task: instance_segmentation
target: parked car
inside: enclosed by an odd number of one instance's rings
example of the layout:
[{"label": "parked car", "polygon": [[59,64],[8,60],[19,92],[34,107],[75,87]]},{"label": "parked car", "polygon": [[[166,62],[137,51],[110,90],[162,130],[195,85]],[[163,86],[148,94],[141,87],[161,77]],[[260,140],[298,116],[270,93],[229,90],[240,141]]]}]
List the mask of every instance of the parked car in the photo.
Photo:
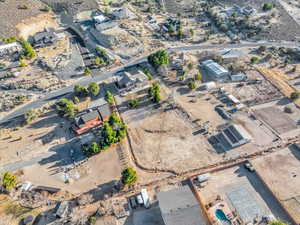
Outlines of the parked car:
[{"label": "parked car", "polygon": [[254,167],[249,163],[247,163],[243,166],[250,172],[255,172],[255,171]]}]

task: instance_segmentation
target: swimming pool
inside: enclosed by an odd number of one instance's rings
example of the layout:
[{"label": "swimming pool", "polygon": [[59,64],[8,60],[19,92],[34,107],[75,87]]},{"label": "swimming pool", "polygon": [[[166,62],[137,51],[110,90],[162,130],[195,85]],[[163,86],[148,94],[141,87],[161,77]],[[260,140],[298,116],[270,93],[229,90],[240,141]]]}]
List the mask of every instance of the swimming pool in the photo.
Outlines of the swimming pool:
[{"label": "swimming pool", "polygon": [[230,220],[228,219],[223,211],[224,210],[218,209],[215,211],[215,216],[224,224],[231,224]]}]

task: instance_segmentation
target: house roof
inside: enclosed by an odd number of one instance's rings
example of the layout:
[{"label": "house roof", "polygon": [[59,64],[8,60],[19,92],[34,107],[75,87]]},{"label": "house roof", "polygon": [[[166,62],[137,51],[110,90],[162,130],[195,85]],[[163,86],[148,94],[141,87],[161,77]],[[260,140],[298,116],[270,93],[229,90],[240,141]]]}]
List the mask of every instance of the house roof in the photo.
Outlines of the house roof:
[{"label": "house roof", "polygon": [[136,18],[136,16],[131,10],[126,7],[119,9],[113,11],[112,14],[119,19],[132,19]]},{"label": "house roof", "polygon": [[129,84],[130,86],[130,84],[135,82],[135,78],[134,80],[131,75],[129,73],[125,72],[124,72],[121,79],[118,81],[118,85],[121,86],[127,86]]},{"label": "house roof", "polygon": [[96,30],[101,31],[107,30],[115,27],[119,25],[119,23],[114,21],[109,22],[111,21],[107,22],[105,22],[96,24],[95,26]]},{"label": "house roof", "polygon": [[89,121],[94,119],[99,118],[99,113],[96,111],[93,111],[89,112],[85,114],[84,113],[81,117],[81,120],[85,123]]},{"label": "house roof", "polygon": [[109,117],[111,115],[111,111],[110,106],[108,103],[105,104],[98,107],[98,110],[102,118],[103,119]]},{"label": "house roof", "polygon": [[206,221],[204,218],[202,211],[198,202],[189,187],[189,186],[185,185],[176,189],[173,189],[169,191],[163,192],[158,193],[157,197],[159,202],[159,205],[161,210],[162,216],[166,225],[206,225]]}]

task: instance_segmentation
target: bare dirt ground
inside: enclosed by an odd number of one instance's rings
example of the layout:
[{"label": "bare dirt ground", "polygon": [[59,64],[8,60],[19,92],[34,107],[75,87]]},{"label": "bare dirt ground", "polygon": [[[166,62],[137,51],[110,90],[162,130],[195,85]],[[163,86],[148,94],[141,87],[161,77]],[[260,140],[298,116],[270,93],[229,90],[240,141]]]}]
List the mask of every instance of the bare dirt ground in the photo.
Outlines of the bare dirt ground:
[{"label": "bare dirt ground", "polygon": [[55,19],[55,15],[52,13],[43,13],[34,17],[26,18],[16,25],[16,28],[18,32],[18,36],[26,39],[30,36],[35,34],[35,33],[43,31],[46,27],[49,28],[58,28],[58,24],[56,20]]},{"label": "bare dirt ground", "polygon": [[300,195],[298,185],[300,181],[299,176],[300,172],[299,165],[299,159],[300,155],[297,149],[285,149],[264,157],[258,158],[252,161],[252,163],[260,177],[261,177],[269,188],[291,215],[297,223],[300,221],[299,212],[299,197]]},{"label": "bare dirt ground", "polygon": [[183,120],[180,117],[176,111],[170,111],[166,112],[163,112],[144,119],[142,124],[138,127],[129,125],[129,133],[132,143],[134,153],[142,165],[147,168],[155,168],[180,172],[207,165],[213,162],[218,156],[211,153],[205,140],[200,137],[193,136],[191,127]]},{"label": "bare dirt ground", "polygon": [[[40,9],[42,9],[46,6],[38,0],[26,0],[22,1],[16,0],[12,0],[8,1],[2,2],[0,4],[0,14],[2,19],[0,21],[0,34],[4,37],[13,36],[17,35],[17,31],[15,27],[16,25],[20,23],[25,19],[33,17],[41,13]],[[20,5],[24,5],[28,6],[28,9],[18,9],[18,6],[22,6]]]},{"label": "bare dirt ground", "polygon": [[48,114],[38,119],[31,124],[27,125],[23,127],[1,129],[0,150],[0,164],[2,165],[14,162],[21,160],[25,160],[26,158],[30,158],[38,154],[45,152],[49,147],[61,142],[65,140],[64,130],[57,125],[63,120],[52,113]]},{"label": "bare dirt ground", "polygon": [[[87,193],[91,190],[91,193],[97,190],[101,191],[101,189],[115,181],[119,181],[121,173],[121,169],[117,152],[116,148],[112,148],[97,155],[89,159],[89,161],[83,164],[77,168],[69,172],[69,176],[73,176],[73,181],[70,183],[64,183],[64,178],[65,174],[62,172],[56,172],[57,165],[57,161],[51,160],[54,162],[45,163],[41,163],[26,167],[23,170],[24,176],[23,174],[22,180],[27,180],[37,185],[42,185],[59,187],[74,194]],[[66,152],[69,149],[65,149]]]},{"label": "bare dirt ground", "polygon": [[[266,32],[259,36],[260,39],[277,40],[285,40],[289,41],[296,40],[300,35],[299,26],[287,12],[284,8],[279,2],[275,0],[270,0],[272,1],[268,1],[276,4],[276,10],[278,13],[278,20],[276,23],[272,24],[271,29],[270,29]],[[261,12],[262,10],[262,6],[263,2],[259,0],[247,0],[242,2],[238,0],[221,0],[220,2],[227,5],[231,6],[235,4],[242,6],[251,6]]]}]

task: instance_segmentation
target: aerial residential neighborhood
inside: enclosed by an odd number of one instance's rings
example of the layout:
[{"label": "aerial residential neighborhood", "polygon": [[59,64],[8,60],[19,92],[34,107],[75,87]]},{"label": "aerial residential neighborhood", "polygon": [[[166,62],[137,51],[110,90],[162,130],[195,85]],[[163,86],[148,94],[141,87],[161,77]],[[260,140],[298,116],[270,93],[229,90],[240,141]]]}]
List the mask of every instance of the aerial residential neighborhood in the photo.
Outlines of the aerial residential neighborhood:
[{"label": "aerial residential neighborhood", "polygon": [[300,225],[300,2],[296,0],[44,0],[0,0],[0,225],[257,225]]}]

